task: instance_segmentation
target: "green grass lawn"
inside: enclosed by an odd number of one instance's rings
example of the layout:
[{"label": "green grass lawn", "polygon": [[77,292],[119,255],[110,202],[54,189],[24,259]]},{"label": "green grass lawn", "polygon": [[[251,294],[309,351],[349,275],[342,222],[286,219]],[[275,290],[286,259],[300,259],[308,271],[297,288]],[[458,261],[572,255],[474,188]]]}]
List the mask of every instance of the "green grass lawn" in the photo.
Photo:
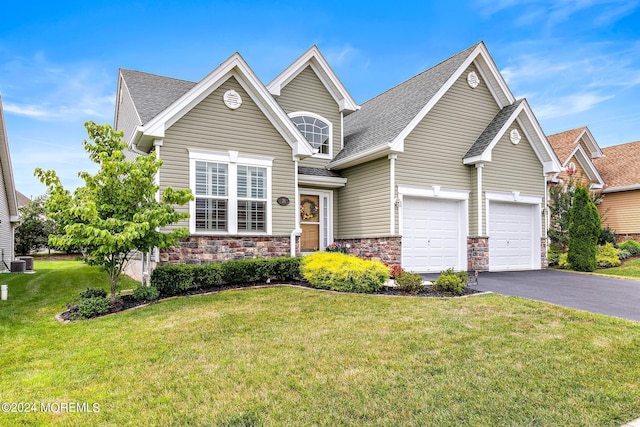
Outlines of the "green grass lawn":
[{"label": "green grass lawn", "polygon": [[620,267],[609,268],[607,269],[597,270],[596,273],[598,274],[636,279],[640,279],[640,258],[636,258],[625,261]]},{"label": "green grass lawn", "polygon": [[506,425],[618,426],[640,415],[640,324],[513,297],[490,295],[456,299],[413,298],[339,294],[289,287],[254,289],[175,299],[113,316],[60,325],[53,317],[86,286],[107,286],[106,275],[76,262],[38,262],[35,275],[0,276],[1,283],[9,283],[9,301],[0,301],[0,402],[98,403],[99,413],[0,413],[0,425],[181,425],[413,425],[417,426]]}]

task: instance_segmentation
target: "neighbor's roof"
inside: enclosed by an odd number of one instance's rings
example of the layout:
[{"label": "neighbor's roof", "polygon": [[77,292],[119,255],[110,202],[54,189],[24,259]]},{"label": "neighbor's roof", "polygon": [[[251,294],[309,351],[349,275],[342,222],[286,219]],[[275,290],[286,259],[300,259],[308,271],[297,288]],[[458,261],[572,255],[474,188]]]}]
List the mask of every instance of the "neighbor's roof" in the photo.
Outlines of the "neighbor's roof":
[{"label": "neighbor's roof", "polygon": [[563,163],[567,160],[569,155],[576,149],[574,144],[579,136],[587,128],[583,126],[579,128],[574,129],[547,136],[547,138],[559,159]]},{"label": "neighbor's roof", "polygon": [[16,190],[16,192],[18,208],[20,208],[28,204],[31,200],[31,199],[19,191]]},{"label": "neighbor's roof", "polygon": [[120,69],[120,72],[123,77],[130,94],[143,125],[149,121],[196,85],[196,83],[152,74],[133,70]]},{"label": "neighbor's roof", "polygon": [[594,163],[604,180],[609,190],[619,189],[624,190],[619,187],[630,187],[635,186],[640,189],[640,141],[627,143],[603,148],[604,157],[595,159]]},{"label": "neighbor's roof", "polygon": [[403,131],[445,84],[453,74],[457,71],[467,58],[481,42],[479,42],[431,68],[417,75],[368,101],[361,105],[361,109],[349,115],[344,118],[344,148],[339,152],[334,161],[372,150],[390,143]]}]

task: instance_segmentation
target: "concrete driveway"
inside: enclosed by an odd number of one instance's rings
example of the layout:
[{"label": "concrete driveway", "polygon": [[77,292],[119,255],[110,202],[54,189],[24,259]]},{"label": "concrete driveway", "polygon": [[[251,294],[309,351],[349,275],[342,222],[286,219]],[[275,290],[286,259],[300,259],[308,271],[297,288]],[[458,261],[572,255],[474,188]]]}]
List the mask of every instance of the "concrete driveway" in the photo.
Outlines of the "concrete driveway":
[{"label": "concrete driveway", "polygon": [[[479,274],[478,290],[495,292],[503,295],[518,296],[534,300],[547,302],[563,306],[622,318],[636,321],[640,321],[640,281],[610,278],[606,277],[552,270],[537,270],[533,271],[503,272],[483,272]],[[438,275],[428,275],[429,280],[435,279]]]}]

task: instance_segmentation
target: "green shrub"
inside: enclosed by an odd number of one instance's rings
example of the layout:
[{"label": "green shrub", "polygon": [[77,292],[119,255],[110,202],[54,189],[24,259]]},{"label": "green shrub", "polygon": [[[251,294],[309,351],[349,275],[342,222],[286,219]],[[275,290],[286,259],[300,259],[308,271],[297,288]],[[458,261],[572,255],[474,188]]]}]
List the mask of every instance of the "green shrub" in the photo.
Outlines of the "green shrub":
[{"label": "green shrub", "polygon": [[300,277],[300,269],[301,257],[286,257],[284,258],[275,258],[271,260],[273,267],[272,275],[274,279],[279,281],[288,282]]},{"label": "green shrub", "polygon": [[596,253],[596,259],[598,268],[608,268],[620,266],[621,264],[617,251],[611,243],[608,243],[603,246],[598,246]]},{"label": "green shrub", "polygon": [[193,283],[193,278],[194,266],[182,264],[169,264],[167,265],[162,265],[155,268],[151,276],[151,286],[155,287],[159,292],[161,296],[171,296],[183,293],[191,287]]},{"label": "green shrub", "polygon": [[634,240],[628,240],[618,245],[618,248],[623,249],[629,252],[632,256],[639,255],[640,255],[640,243]]},{"label": "green shrub", "polygon": [[380,289],[389,276],[388,268],[380,262],[363,260],[354,256],[333,252],[317,252],[303,258],[301,264],[301,272],[303,276],[313,287],[345,292],[371,293]]},{"label": "green shrub", "polygon": [[424,289],[423,280],[422,276],[418,273],[403,271],[395,280],[397,287],[400,291],[406,292],[414,295],[420,293]]},{"label": "green shrub", "polygon": [[600,234],[598,238],[598,245],[602,246],[606,244],[607,243],[611,243],[615,248],[616,246],[616,239],[614,231],[608,226],[606,227],[601,229]]},{"label": "green shrub", "polygon": [[87,287],[85,290],[80,292],[80,298],[82,299],[99,298],[103,298],[107,297],[107,292],[105,289],[101,288],[95,288]]},{"label": "green shrub", "polygon": [[628,251],[624,249],[617,249],[618,258],[622,261],[631,256],[631,253]]},{"label": "green shrub", "polygon": [[595,270],[597,266],[596,257],[596,249],[597,243],[601,230],[601,223],[599,214],[595,205],[592,201],[586,187],[581,186],[577,186],[574,193],[573,202],[570,212],[569,237],[568,262],[573,270],[590,272]]},{"label": "green shrub", "polygon": [[547,255],[548,265],[551,266],[558,265],[559,263],[560,257],[562,253],[561,252],[558,248],[553,245],[549,247]]},{"label": "green shrub", "polygon": [[269,258],[253,259],[230,261],[226,262],[221,265],[221,272],[223,281],[229,284],[237,284],[258,282],[265,283],[271,280],[282,281],[286,282],[300,276],[300,258],[285,257],[287,258]]},{"label": "green shrub", "polygon": [[568,269],[569,267],[568,259],[568,255],[565,251],[565,253],[562,253],[559,257],[558,266],[563,269]]},{"label": "green shrub", "polygon": [[454,294],[461,295],[463,292],[467,282],[467,275],[466,271],[456,272],[455,272],[452,267],[442,272],[433,285],[433,290],[444,292],[450,292]]},{"label": "green shrub", "polygon": [[110,302],[108,298],[104,297],[93,297],[91,298],[84,298],[80,300],[77,307],[77,311],[74,312],[73,317],[75,319],[87,319],[97,317],[108,313],[110,308]]},{"label": "green shrub", "polygon": [[158,289],[153,286],[140,285],[134,289],[133,294],[133,298],[138,301],[154,301],[158,299],[160,295]]},{"label": "green shrub", "polygon": [[192,286],[196,288],[202,287],[209,288],[219,286],[223,283],[222,272],[222,265],[218,263],[210,263],[193,267],[193,279]]}]

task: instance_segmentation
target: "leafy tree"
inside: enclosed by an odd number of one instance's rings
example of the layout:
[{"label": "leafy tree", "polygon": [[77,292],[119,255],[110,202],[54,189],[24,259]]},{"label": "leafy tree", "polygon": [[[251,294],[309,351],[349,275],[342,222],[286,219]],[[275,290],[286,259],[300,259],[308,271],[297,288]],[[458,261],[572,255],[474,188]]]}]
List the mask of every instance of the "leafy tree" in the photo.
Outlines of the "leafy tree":
[{"label": "leafy tree", "polygon": [[27,255],[32,252],[48,246],[48,237],[54,230],[54,225],[53,221],[47,218],[44,206],[45,196],[39,196],[20,208],[20,217],[21,221],[15,230],[15,249],[17,254],[22,255]]},{"label": "leafy tree", "polygon": [[596,207],[590,197],[589,192],[586,187],[580,186],[575,188],[573,203],[570,212],[570,222],[568,231],[569,237],[568,262],[572,269],[580,271],[593,271],[597,268],[596,259],[596,250],[598,238],[601,232],[600,217]]},{"label": "leafy tree", "polygon": [[90,121],[85,124],[91,142],[83,141],[84,147],[92,161],[100,166],[95,176],[83,171],[78,174],[85,181],[85,186],[77,188],[73,194],[64,188],[55,171],[36,169],[36,175],[48,188],[50,196],[45,205],[48,214],[58,225],[59,232],[50,236],[49,244],[62,248],[82,248],[85,260],[88,264],[101,266],[108,274],[111,288],[111,300],[115,301],[117,284],[125,264],[136,251],[147,251],[155,247],[166,248],[189,234],[185,228],[177,228],[167,232],[159,232],[160,228],[188,217],[186,213],[177,212],[172,205],[183,205],[193,198],[190,190],[175,190],[168,188],[163,191],[161,201],[156,201],[156,195],[159,189],[153,180],[162,163],[153,153],[148,156],[140,156],[128,161],[123,154],[126,144],[122,142],[122,132],[116,132],[108,125],[99,125]]}]

